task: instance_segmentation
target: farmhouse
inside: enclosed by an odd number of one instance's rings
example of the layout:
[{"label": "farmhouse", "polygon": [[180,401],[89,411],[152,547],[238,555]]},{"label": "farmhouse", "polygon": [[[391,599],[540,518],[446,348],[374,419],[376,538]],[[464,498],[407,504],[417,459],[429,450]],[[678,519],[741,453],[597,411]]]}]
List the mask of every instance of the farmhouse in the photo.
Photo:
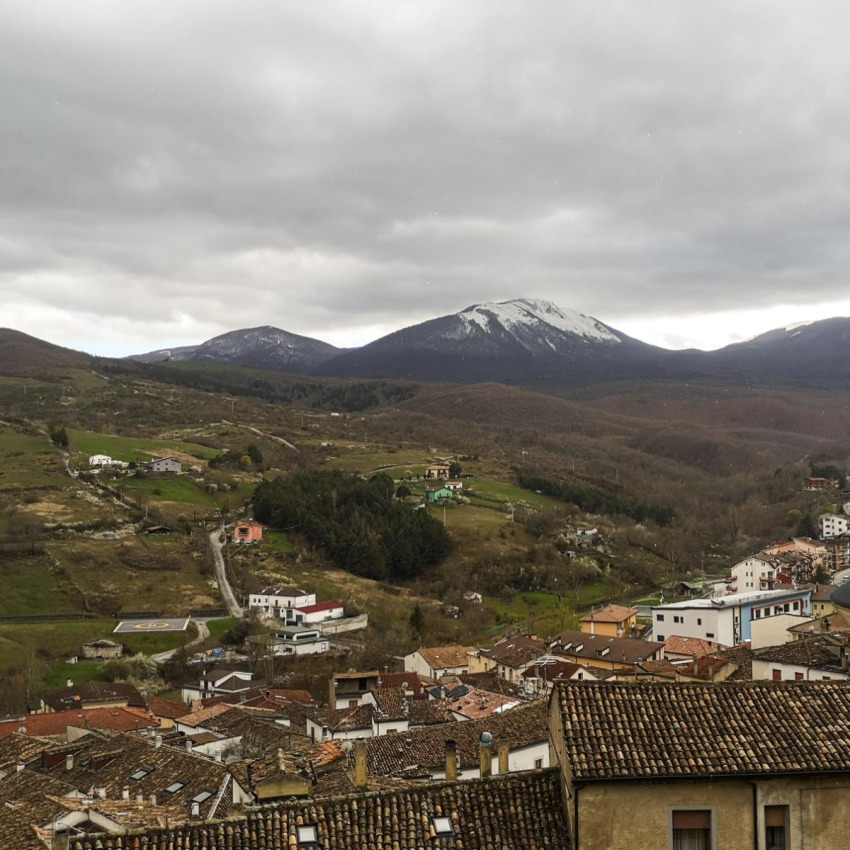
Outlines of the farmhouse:
[{"label": "farmhouse", "polygon": [[179,473],[183,470],[181,462],[172,457],[166,457],[164,458],[153,458],[145,465],[151,472],[158,473]]},{"label": "farmhouse", "polygon": [[242,522],[236,524],[232,530],[231,539],[233,543],[252,543],[256,544],[262,542],[263,536],[264,526],[258,523],[252,522]]}]

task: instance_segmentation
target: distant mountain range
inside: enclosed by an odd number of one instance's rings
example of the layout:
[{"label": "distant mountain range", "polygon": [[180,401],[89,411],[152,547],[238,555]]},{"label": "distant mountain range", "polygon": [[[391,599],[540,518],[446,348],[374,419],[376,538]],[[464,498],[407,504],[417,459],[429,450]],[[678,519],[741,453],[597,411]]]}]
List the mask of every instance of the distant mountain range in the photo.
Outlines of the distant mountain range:
[{"label": "distant mountain range", "polygon": [[[228,332],[195,346],[156,350],[127,359],[148,362],[174,361],[219,363],[299,374],[351,378],[385,378],[472,383],[486,381],[535,386],[584,386],[614,380],[642,379],[681,380],[708,378],[822,386],[850,386],[850,318],[835,318],[777,330],[716,351],[670,351],[639,341],[593,318],[543,300],[522,299],[481,304],[397,331],[358,349],[339,349],[326,343],[269,326]],[[25,372],[28,361],[59,365],[63,351],[76,366],[87,357],[43,342],[37,354],[31,348],[40,341],[14,331],[0,331],[0,371],[14,375],[9,365],[14,359]]]}]

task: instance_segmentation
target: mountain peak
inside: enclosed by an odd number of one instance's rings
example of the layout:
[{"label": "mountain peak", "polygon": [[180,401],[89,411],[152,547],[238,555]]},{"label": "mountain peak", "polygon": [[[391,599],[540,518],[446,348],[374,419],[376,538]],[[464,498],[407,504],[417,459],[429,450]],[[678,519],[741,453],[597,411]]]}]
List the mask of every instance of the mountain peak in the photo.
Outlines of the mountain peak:
[{"label": "mountain peak", "polygon": [[476,325],[485,331],[491,331],[491,323],[495,320],[509,333],[518,326],[533,326],[542,323],[560,332],[580,337],[588,341],[604,343],[620,343],[621,339],[610,329],[597,320],[573,310],[566,310],[549,301],[523,298],[499,302],[492,302],[470,306],[456,315],[463,321]]}]

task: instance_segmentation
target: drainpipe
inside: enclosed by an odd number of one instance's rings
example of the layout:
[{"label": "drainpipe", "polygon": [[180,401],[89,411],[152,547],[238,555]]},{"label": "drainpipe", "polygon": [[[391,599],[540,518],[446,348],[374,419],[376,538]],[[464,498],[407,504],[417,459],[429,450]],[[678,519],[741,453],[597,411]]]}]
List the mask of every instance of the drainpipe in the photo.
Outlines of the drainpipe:
[{"label": "drainpipe", "polygon": [[574,837],[573,844],[574,850],[579,850],[580,846],[579,831],[579,797],[580,787],[574,784],[573,789],[573,829]]},{"label": "drainpipe", "polygon": [[753,850],[759,850],[758,808],[758,787],[755,781],[749,780],[744,780],[752,787],[752,805],[753,827]]}]

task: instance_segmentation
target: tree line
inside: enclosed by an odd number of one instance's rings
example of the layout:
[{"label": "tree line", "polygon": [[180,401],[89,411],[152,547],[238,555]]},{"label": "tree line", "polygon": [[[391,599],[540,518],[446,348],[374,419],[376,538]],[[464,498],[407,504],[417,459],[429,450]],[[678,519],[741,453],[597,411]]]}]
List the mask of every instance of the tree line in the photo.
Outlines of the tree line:
[{"label": "tree line", "polygon": [[388,475],[378,474],[367,480],[336,470],[301,472],[261,483],[254,494],[254,514],[256,519],[273,527],[291,529],[300,534],[312,545],[323,550],[339,567],[354,574],[378,580],[405,580],[417,577],[426,569],[442,561],[451,551],[451,541],[443,525],[425,510],[416,510],[394,499],[394,482]]},{"label": "tree line", "polygon": [[652,521],[660,525],[669,524],[675,517],[675,509],[670,505],[651,504],[606,491],[599,488],[548,479],[542,476],[526,473],[519,473],[519,485],[524,489],[539,492],[572,503],[582,511],[589,514],[620,515],[630,517],[637,522]]}]

